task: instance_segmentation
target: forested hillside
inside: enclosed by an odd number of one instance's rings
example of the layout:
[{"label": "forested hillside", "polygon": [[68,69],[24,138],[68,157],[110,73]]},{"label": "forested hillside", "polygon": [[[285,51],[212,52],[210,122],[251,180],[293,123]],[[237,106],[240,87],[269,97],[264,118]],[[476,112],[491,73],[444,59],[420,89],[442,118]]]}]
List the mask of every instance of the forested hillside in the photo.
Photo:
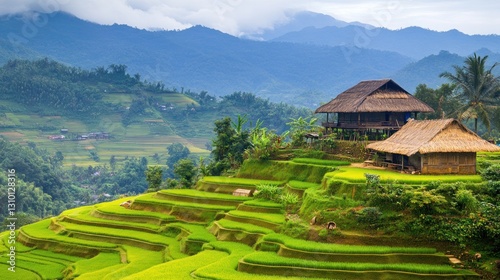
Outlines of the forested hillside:
[{"label": "forested hillside", "polygon": [[[16,168],[19,181],[19,201],[22,206],[19,213],[28,213],[32,219],[57,214],[65,208],[114,198],[121,194],[142,193],[147,187],[145,172],[148,164],[160,165],[165,170],[164,175],[173,177],[173,160],[167,160],[175,154],[167,147],[179,145],[187,152],[187,156],[198,161],[199,157],[208,158],[214,132],[214,121],[224,116],[235,118],[239,115],[245,118],[247,128],[262,123],[270,129],[280,133],[288,129],[287,122],[293,117],[311,115],[310,110],[281,103],[274,103],[257,97],[251,93],[237,92],[222,98],[215,97],[206,92],[178,91],[167,87],[161,82],[145,82],[139,74],[130,75],[127,71],[127,66],[114,64],[89,70],[69,66],[47,59],[33,61],[13,60],[0,67],[0,137],[4,139],[0,143],[0,164],[3,169]],[[3,174],[0,180],[6,182]]]}]

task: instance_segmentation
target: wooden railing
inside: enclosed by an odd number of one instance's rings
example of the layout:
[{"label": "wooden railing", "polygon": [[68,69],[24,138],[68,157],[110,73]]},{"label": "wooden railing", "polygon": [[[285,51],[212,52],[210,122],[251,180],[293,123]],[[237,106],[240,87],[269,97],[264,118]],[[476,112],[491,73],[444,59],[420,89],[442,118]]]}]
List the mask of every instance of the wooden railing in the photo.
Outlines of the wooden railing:
[{"label": "wooden railing", "polygon": [[333,122],[323,122],[322,125],[323,127],[332,128],[360,128],[381,127],[400,127],[400,125],[396,121],[392,122],[388,121],[383,121],[379,122],[362,122],[358,124],[357,122],[339,122],[341,123]]}]

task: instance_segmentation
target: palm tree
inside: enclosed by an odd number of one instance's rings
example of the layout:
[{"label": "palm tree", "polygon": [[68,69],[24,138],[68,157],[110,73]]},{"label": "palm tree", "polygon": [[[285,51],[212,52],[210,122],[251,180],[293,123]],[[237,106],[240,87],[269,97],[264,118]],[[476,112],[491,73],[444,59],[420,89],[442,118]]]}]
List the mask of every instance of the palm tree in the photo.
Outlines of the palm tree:
[{"label": "palm tree", "polygon": [[490,109],[499,106],[498,101],[495,100],[495,95],[500,94],[500,77],[495,77],[492,72],[498,64],[497,62],[487,70],[485,65],[488,56],[481,57],[475,54],[466,58],[465,65],[461,67],[454,65],[455,74],[444,72],[439,75],[448,79],[452,84],[456,86],[456,97],[463,105],[459,110],[457,115],[459,120],[468,119],[474,119],[474,130],[477,134],[477,125],[479,119],[490,131]]}]

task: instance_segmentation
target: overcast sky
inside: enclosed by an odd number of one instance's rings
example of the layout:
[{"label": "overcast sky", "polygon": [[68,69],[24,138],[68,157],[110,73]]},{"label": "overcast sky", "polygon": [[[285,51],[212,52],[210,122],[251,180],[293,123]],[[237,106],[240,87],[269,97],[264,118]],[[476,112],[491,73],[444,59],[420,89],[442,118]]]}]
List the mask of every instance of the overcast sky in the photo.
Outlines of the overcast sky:
[{"label": "overcast sky", "polygon": [[287,21],[289,15],[295,11],[307,10],[326,14],[345,21],[356,21],[393,29],[415,26],[441,31],[456,29],[468,34],[500,34],[500,1],[494,0],[454,0],[340,0],[336,1],[322,0],[0,0],[0,14],[9,14],[35,10],[44,12],[65,11],[83,19],[102,24],[119,23],[145,29],[183,29],[195,25],[204,25],[237,36],[256,33]]}]

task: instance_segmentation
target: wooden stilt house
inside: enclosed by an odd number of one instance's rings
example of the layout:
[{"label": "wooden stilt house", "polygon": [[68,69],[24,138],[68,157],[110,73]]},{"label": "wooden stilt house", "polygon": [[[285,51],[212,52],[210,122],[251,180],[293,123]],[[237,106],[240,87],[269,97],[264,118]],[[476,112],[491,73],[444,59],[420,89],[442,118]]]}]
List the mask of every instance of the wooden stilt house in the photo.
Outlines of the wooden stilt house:
[{"label": "wooden stilt house", "polygon": [[423,112],[433,112],[434,110],[426,104],[414,97],[391,79],[377,80],[363,81],[341,93],[334,99],[316,109],[315,113],[326,113],[326,122],[322,123],[327,133],[331,131],[346,131],[362,133],[373,132],[380,132],[388,136],[402,127],[409,118],[416,118],[417,114]]},{"label": "wooden stilt house", "polygon": [[439,120],[411,120],[389,138],[385,140],[369,144],[366,148],[376,151],[380,154],[379,160],[379,164],[396,167],[403,170],[407,169],[419,171],[423,174],[476,174],[476,152],[483,151],[489,152],[500,151],[500,147],[490,143],[483,139],[467,128],[459,121],[452,119],[441,119]]}]

